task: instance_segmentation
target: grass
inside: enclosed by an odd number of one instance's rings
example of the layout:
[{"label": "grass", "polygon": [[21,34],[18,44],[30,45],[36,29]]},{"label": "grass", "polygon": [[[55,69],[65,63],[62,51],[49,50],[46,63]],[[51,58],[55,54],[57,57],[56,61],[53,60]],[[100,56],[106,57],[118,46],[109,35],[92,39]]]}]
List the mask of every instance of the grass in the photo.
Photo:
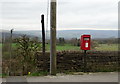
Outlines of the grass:
[{"label": "grass", "polygon": [[[66,44],[62,46],[61,45],[57,45],[56,47],[57,51],[72,50],[74,50],[79,51],[80,49],[81,48],[77,46],[73,46],[70,44]],[[46,46],[48,52],[50,49],[50,44],[49,44],[47,45]]]},{"label": "grass", "polygon": [[[98,44],[100,45],[93,50],[102,51],[118,51],[118,44]],[[64,46],[58,45],[56,45],[57,51],[62,51],[67,50],[68,51],[69,50],[80,51],[80,47],[78,46],[74,46],[70,44],[65,44]],[[46,50],[49,51],[50,51],[50,44],[46,44]],[[12,44],[13,48],[16,48],[16,44],[14,44],[16,43]],[[0,47],[2,47],[2,44],[0,44]]]},{"label": "grass", "polygon": [[118,44],[108,44],[110,45],[106,44],[99,44],[99,47],[95,48],[96,50],[101,51],[118,51]]},{"label": "grass", "polygon": [[0,43],[0,48],[2,48],[2,43]]},{"label": "grass", "polygon": [[0,77],[4,78],[8,76],[7,74],[0,74]]},{"label": "grass", "polygon": [[[14,43],[13,42],[12,47],[16,47],[16,44]],[[2,47],[2,45],[6,45],[1,43],[0,42],[0,47]]]},{"label": "grass", "polygon": [[[106,44],[98,44],[100,45],[93,50],[102,51],[118,51],[118,44],[108,44],[110,45]],[[65,44],[64,46],[58,45],[56,46],[57,50],[58,51],[71,50],[80,51],[81,50],[79,46],[73,46],[69,44]],[[50,44],[46,45],[47,49],[48,52],[50,49],[50,45],[48,45]]]}]

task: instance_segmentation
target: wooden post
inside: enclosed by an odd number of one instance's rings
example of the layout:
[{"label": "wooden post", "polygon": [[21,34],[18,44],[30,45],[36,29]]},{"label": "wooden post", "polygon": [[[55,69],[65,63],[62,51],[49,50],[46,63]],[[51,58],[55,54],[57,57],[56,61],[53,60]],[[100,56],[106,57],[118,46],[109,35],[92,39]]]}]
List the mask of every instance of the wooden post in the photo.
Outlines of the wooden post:
[{"label": "wooden post", "polygon": [[51,37],[50,41],[50,45],[51,43],[50,48],[50,74],[52,75],[56,75],[56,0],[51,0],[51,4],[50,2],[51,6],[50,10],[51,8],[50,13],[50,39]]},{"label": "wooden post", "polygon": [[41,19],[42,27],[42,51],[44,57],[45,54],[45,33],[44,20],[44,15],[41,15]]},{"label": "wooden post", "polygon": [[10,32],[10,65],[9,72],[9,76],[11,76],[12,69],[11,71],[12,68],[10,67],[12,66],[11,63],[12,51],[12,43],[13,31],[15,29],[11,29]]}]

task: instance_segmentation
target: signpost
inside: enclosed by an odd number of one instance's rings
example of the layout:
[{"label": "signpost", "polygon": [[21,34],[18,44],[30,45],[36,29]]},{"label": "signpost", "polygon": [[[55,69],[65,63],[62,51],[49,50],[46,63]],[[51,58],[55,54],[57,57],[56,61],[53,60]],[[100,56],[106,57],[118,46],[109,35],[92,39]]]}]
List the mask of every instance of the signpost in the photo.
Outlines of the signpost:
[{"label": "signpost", "polygon": [[86,58],[87,54],[87,50],[90,50],[91,46],[91,35],[82,35],[81,38],[81,49],[84,50],[84,72],[86,72],[87,64],[87,56]]}]

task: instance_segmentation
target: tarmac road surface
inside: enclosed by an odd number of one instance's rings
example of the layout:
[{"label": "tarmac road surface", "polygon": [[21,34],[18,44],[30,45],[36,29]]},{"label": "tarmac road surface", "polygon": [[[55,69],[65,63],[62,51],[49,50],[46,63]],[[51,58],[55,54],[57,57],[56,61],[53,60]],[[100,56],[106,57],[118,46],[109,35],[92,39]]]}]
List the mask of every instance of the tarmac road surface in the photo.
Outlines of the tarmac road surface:
[{"label": "tarmac road surface", "polygon": [[118,82],[118,73],[116,72],[107,72],[105,73],[93,73],[81,75],[62,75],[60,74],[56,76],[46,76],[32,77],[27,77],[29,76],[25,77],[26,76],[22,77],[11,77],[3,78],[3,80],[1,81],[6,82]]}]

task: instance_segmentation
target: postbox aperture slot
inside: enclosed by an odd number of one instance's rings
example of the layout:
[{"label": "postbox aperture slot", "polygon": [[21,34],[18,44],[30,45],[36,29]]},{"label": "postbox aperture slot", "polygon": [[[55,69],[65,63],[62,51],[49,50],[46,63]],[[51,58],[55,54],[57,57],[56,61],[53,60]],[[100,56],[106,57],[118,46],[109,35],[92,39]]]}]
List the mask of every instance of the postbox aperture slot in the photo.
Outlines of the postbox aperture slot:
[{"label": "postbox aperture slot", "polygon": [[88,41],[90,39],[86,37],[86,38],[83,39],[86,41]]}]

